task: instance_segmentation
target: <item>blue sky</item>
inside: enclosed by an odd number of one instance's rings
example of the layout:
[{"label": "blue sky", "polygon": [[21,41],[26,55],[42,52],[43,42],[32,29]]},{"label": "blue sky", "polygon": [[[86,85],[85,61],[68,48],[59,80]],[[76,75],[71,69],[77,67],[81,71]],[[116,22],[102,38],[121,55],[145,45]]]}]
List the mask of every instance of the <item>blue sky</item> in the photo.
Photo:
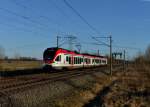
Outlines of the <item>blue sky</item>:
[{"label": "blue sky", "polygon": [[[86,25],[71,9],[67,7],[63,0],[0,0],[0,46],[4,47],[6,55],[12,57],[16,54],[20,54],[22,56],[29,56],[33,57],[42,58],[42,53],[45,48],[50,47],[56,46],[56,36],[58,35],[63,36],[69,34],[76,36],[78,39],[76,40],[82,44],[82,51],[91,52],[95,52],[99,49],[101,54],[108,54],[108,47],[88,44],[83,44],[83,42],[96,42],[90,36],[107,36],[111,34],[113,38],[113,44],[114,46],[113,51],[116,52],[124,51],[122,50],[125,49],[120,47],[126,47],[127,55],[128,59],[134,57],[139,51],[143,52],[150,43],[150,0],[67,0],[87,21],[99,31],[99,34],[95,32]],[[61,47],[68,48],[68,44],[65,44]],[[109,41],[105,39],[101,39],[101,41],[107,42]]]}]

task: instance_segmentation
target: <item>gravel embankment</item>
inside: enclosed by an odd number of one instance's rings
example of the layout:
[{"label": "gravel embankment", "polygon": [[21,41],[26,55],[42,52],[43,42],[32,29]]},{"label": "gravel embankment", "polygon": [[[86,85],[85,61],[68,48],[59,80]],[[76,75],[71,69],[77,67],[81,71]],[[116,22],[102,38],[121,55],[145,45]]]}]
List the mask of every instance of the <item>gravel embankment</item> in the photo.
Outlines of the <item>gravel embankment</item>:
[{"label": "gravel embankment", "polygon": [[[88,103],[89,100],[93,99],[100,90],[101,89],[110,82],[108,75],[105,74],[101,72],[97,72],[97,73],[90,74],[82,76],[76,77],[63,81],[59,81],[47,84],[34,87],[17,92],[9,94],[6,94],[6,98],[4,102],[4,99],[1,103],[5,102],[6,103],[6,107],[8,106],[7,103],[12,106],[15,107],[79,107],[84,106],[85,103]],[[5,96],[0,96],[1,99],[5,98],[3,97]]]}]

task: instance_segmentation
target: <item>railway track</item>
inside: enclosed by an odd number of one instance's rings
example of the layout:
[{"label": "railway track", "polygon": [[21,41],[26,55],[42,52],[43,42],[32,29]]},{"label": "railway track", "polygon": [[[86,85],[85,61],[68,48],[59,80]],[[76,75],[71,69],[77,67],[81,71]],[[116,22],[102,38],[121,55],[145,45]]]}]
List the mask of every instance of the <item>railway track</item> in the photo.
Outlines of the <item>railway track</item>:
[{"label": "railway track", "polygon": [[[99,72],[98,68],[95,68],[91,69],[82,69],[79,71],[80,70],[76,70],[70,71],[60,72],[45,74],[41,74],[26,76],[22,76],[13,78],[7,79],[9,80],[4,80],[0,81],[0,90],[1,90],[0,92],[5,93],[11,93],[20,91],[25,89],[30,88],[34,86],[37,86],[50,83],[51,82],[63,80],[67,80],[67,79],[83,75],[90,74],[95,72]],[[100,68],[103,69],[105,68]]]}]

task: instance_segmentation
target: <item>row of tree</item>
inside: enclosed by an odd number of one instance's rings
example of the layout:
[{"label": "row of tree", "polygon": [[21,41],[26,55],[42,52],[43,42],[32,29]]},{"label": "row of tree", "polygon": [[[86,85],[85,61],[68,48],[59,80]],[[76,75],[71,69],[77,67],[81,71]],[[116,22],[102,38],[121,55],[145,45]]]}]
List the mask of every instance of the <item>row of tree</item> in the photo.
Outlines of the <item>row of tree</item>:
[{"label": "row of tree", "polygon": [[144,53],[139,53],[139,54],[135,59],[136,62],[139,63],[149,63],[150,65],[150,45],[149,45]]},{"label": "row of tree", "polygon": [[5,57],[5,50],[1,45],[0,47],[0,59],[4,59]]},{"label": "row of tree", "polygon": [[37,58],[27,57],[23,57],[18,54],[15,55],[14,58],[9,58],[9,57],[5,55],[5,50],[1,45],[0,48],[0,60],[17,60],[28,61],[32,61],[39,60]]}]

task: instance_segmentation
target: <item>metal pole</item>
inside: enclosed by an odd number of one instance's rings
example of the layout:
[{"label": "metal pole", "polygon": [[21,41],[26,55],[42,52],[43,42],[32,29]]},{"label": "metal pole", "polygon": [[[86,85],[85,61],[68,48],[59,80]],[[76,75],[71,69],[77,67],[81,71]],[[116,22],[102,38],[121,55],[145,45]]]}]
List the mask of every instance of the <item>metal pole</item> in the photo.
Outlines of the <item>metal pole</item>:
[{"label": "metal pole", "polygon": [[76,38],[75,36],[69,35],[66,37],[64,37],[68,39],[68,43],[70,51],[71,50],[73,50],[73,43]]},{"label": "metal pole", "polygon": [[59,48],[59,36],[57,36],[57,48]]},{"label": "metal pole", "polygon": [[110,35],[109,39],[110,37],[110,75],[112,75],[112,36]]},{"label": "metal pole", "polygon": [[99,49],[98,51],[98,55],[101,55],[99,53]]},{"label": "metal pole", "polygon": [[124,57],[123,68],[125,73],[125,63],[126,63],[125,59],[125,55],[126,53],[124,49]]},{"label": "metal pole", "polygon": [[69,39],[69,48],[72,52],[73,48],[73,37],[72,36],[68,37]]}]

